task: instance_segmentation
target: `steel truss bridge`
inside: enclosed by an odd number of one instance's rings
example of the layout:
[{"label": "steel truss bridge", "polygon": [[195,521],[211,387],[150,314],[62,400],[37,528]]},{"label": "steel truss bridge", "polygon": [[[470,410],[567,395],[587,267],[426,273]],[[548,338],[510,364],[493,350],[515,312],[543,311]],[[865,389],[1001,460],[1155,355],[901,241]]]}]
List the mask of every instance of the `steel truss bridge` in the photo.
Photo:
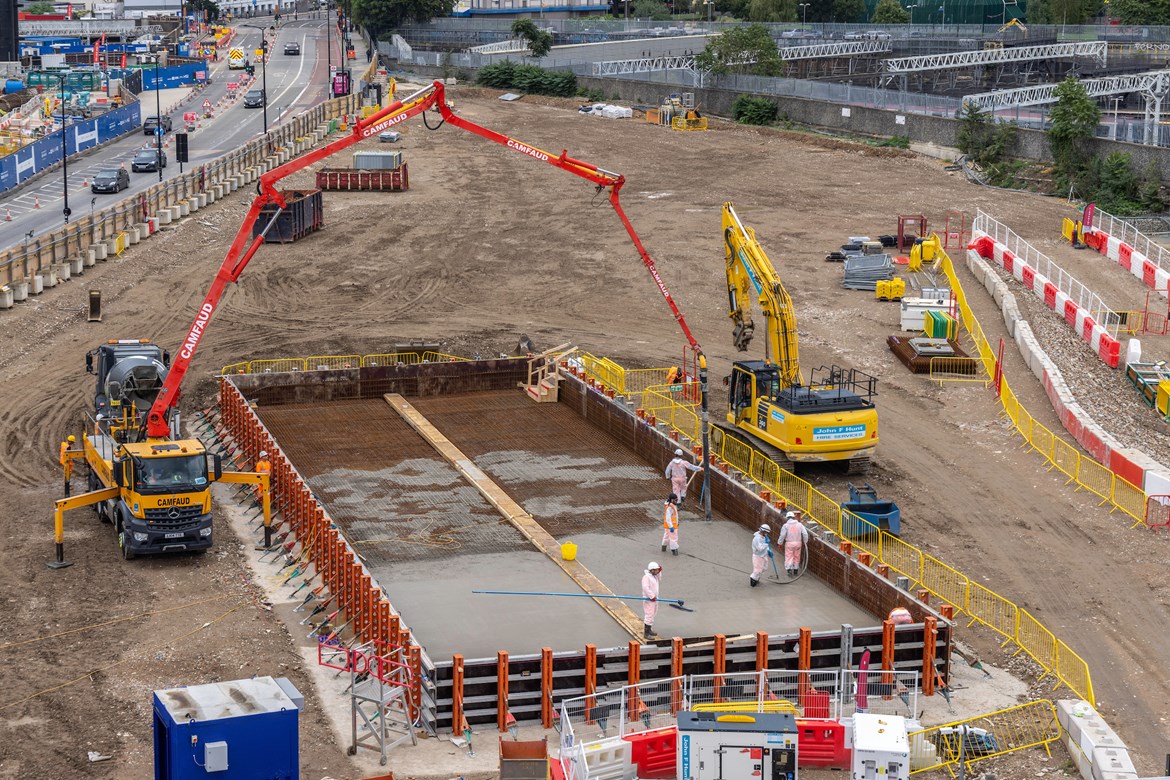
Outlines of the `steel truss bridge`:
[{"label": "steel truss bridge", "polygon": [[[1089,97],[1095,98],[1134,93],[1141,95],[1145,101],[1145,112],[1144,143],[1148,144],[1152,142],[1154,131],[1161,121],[1163,100],[1170,94],[1170,70],[1158,70],[1144,73],[1123,75],[1081,80],[1080,84],[1084,87]],[[993,113],[998,109],[1020,108],[1055,103],[1058,99],[1055,94],[1056,84],[1047,84],[969,95],[963,98],[964,104],[974,104]]]},{"label": "steel truss bridge", "polygon": [[[654,57],[596,62],[592,64],[592,75],[596,77],[607,77],[647,73],[665,70],[685,70],[694,76],[696,85],[700,85],[705,74],[696,64],[694,55],[663,55]],[[834,58],[847,58],[879,54],[891,51],[891,42],[887,40],[864,40],[784,47],[779,48],[780,57],[785,61],[793,61]],[[753,59],[739,59],[725,63],[729,65],[752,64]]]},{"label": "steel truss bridge", "polygon": [[1108,46],[1106,41],[1053,43],[1040,45],[954,52],[941,54],[887,59],[882,62],[881,86],[887,86],[897,80],[904,90],[909,77],[942,71],[977,70],[1000,66],[1017,66],[1061,60],[1091,59],[1101,66],[1106,65]]},{"label": "steel truss bridge", "polygon": [[153,24],[136,25],[134,20],[79,20],[77,21],[23,21],[19,23],[19,33],[23,36],[31,35],[44,36],[81,36],[96,37],[104,34],[123,37],[153,34],[162,34],[162,26]]}]

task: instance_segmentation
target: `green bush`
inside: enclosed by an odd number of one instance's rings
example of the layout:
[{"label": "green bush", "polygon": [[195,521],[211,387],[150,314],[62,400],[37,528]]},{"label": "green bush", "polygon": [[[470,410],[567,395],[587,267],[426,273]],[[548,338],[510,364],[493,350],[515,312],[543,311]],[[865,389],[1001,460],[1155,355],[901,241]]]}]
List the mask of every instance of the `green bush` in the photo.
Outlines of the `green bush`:
[{"label": "green bush", "polygon": [[746,124],[759,125],[768,125],[775,121],[778,115],[778,109],[775,103],[768,99],[741,95],[735,99],[732,105],[732,116],[735,121]]},{"label": "green bush", "polygon": [[487,87],[501,89],[510,89],[526,93],[568,97],[578,94],[575,74],[570,71],[557,71],[547,70],[534,65],[519,64],[507,60],[480,68],[476,82]]}]

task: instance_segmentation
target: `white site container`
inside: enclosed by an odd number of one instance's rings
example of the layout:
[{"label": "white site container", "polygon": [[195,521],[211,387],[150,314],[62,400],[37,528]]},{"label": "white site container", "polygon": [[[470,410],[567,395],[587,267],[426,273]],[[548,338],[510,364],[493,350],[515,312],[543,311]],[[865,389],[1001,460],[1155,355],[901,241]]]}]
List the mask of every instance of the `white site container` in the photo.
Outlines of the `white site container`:
[{"label": "white site container", "polygon": [[854,713],[854,723],[852,761],[852,780],[908,780],[910,771],[910,753],[905,717],[862,713]]}]

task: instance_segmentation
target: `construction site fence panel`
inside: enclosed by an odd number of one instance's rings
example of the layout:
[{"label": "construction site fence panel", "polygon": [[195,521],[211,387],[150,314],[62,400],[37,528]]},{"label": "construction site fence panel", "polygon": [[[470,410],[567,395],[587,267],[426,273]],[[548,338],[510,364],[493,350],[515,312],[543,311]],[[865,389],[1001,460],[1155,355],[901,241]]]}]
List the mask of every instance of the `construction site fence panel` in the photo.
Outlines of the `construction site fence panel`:
[{"label": "construction site fence panel", "polygon": [[[981,622],[1021,648],[1078,695],[1093,703],[1090,671],[1074,652],[1058,663],[1057,641],[1050,631],[1008,599],[976,583],[962,573],[887,532],[866,527],[855,545],[932,595],[954,606],[958,614],[967,613],[972,623]],[[844,538],[865,521],[845,513],[837,502],[736,438],[715,427],[711,432],[711,454],[716,463],[726,463],[793,507],[803,510],[807,518]],[[1147,510],[1145,494],[1110,472],[1107,491],[1101,465],[1078,453],[1035,419],[1017,399],[1004,376],[1000,383],[1000,399],[1004,412],[1027,443],[1081,488],[1107,498],[1113,506],[1141,521]],[[948,255],[940,252],[940,265],[954,294],[963,327],[974,341],[986,374],[995,374],[996,355],[972,311]],[[624,387],[624,370],[613,361],[589,356],[580,363],[588,378],[615,389]],[[667,413],[666,406],[689,408],[666,394],[656,392],[646,401],[653,404],[656,420],[673,421],[681,415],[676,407]],[[1002,241],[1014,241],[1022,255],[1036,252],[998,222],[985,221],[985,230],[1002,232]],[[687,429],[677,429],[681,435],[691,436],[691,419],[682,414]]]},{"label": "construction site fence panel", "polygon": [[1048,746],[1062,738],[1062,731],[1053,702],[1049,700],[1037,700],[970,719],[935,726],[909,734],[911,774],[946,768],[955,776],[954,767],[962,763],[969,765],[1021,750],[1042,747],[1048,752]]},{"label": "construction site fence panel", "polygon": [[268,133],[207,163],[192,167],[185,173],[157,184],[140,193],[124,198],[108,207],[77,218],[73,222],[0,251],[0,285],[22,282],[47,272],[55,265],[84,254],[93,245],[107,241],[139,225],[163,209],[175,206],[198,193],[204,193],[249,169],[269,170],[281,163],[277,150],[290,148],[297,143],[310,143],[313,129],[333,117],[355,111],[360,95],[355,94],[327,101],[291,119]]}]

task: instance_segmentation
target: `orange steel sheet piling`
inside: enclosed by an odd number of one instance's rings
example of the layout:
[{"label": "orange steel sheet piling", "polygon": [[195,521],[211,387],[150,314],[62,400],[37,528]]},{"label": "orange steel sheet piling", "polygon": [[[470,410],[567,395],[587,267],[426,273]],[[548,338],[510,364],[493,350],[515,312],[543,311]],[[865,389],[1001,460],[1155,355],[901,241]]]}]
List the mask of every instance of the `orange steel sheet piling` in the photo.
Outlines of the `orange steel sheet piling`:
[{"label": "orange steel sheet piling", "polygon": [[499,733],[504,733],[506,729],[506,721],[508,709],[508,687],[509,683],[508,674],[508,653],[500,650],[497,654],[497,725]]},{"label": "orange steel sheet piling", "polygon": [[452,690],[453,701],[452,708],[452,730],[454,735],[461,736],[462,730],[464,695],[464,670],[463,665],[464,659],[462,655],[456,654],[453,658],[452,671],[453,675]]},{"label": "orange steel sheet piling", "polygon": [[933,696],[935,687],[935,664],[937,641],[937,619],[931,615],[925,618],[922,677],[922,685],[923,695]]},{"label": "orange steel sheet piling", "polygon": [[553,706],[552,702],[553,686],[553,652],[551,648],[546,647],[541,649],[541,720],[544,728],[551,728],[553,724]]}]

